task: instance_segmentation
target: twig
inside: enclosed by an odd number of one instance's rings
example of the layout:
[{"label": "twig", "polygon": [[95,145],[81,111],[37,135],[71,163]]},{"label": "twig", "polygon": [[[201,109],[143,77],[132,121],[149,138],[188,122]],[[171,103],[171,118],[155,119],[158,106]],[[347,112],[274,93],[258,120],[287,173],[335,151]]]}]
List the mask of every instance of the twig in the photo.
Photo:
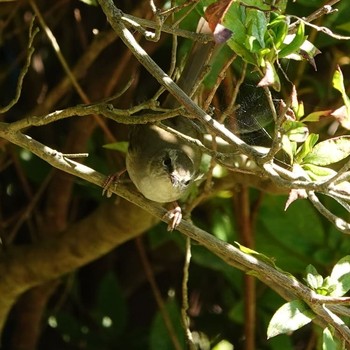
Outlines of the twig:
[{"label": "twig", "polygon": [[[30,4],[38,18],[40,24],[44,30],[65,72],[80,97],[84,103],[89,103],[91,102],[89,98],[78,82],[77,79],[74,75],[61,51],[60,47],[54,35],[50,29],[47,25],[39,9],[34,0],[29,0]],[[110,141],[115,141],[114,135],[112,134],[103,120],[97,116],[94,116],[97,123],[101,128],[104,132]]]},{"label": "twig", "polygon": [[332,213],[326,208],[323,205],[319,200],[314,191],[308,191],[307,194],[308,194],[308,198],[310,201],[318,211],[332,223],[342,232],[345,233],[350,234],[350,224],[344,220],[338,217]]},{"label": "twig", "polygon": [[96,114],[99,114],[117,122],[127,124],[140,124],[150,122],[154,122],[173,117],[181,112],[181,108],[162,113],[149,113],[141,115],[132,115],[135,113],[143,109],[152,109],[153,103],[146,102],[141,105],[135,106],[129,109],[123,110],[114,108],[113,105],[104,103],[99,103],[87,105],[79,105],[61,110],[55,111],[46,115],[40,116],[32,116],[18,120],[18,121],[8,124],[8,129],[15,131],[19,131],[32,126],[42,126],[67,118],[75,116],[88,116]]},{"label": "twig", "polygon": [[336,9],[332,9],[332,6],[339,2],[341,0],[330,0],[324,5],[320,8],[313,12],[313,13],[306,17],[301,19],[297,17],[298,20],[290,25],[289,28],[289,32],[292,33],[296,30],[297,25],[299,24],[300,20],[303,20],[306,24],[306,22],[309,23],[326,14],[329,14],[335,11],[337,11]]},{"label": "twig", "polygon": [[296,23],[301,22],[302,22],[306,25],[316,30],[317,31],[322,32],[325,34],[338,40],[350,40],[350,36],[345,36],[334,33],[329,29],[327,27],[319,26],[315,25],[311,23],[306,20],[300,18],[296,16],[291,15],[290,17],[292,18],[296,18],[297,19]]},{"label": "twig", "polygon": [[71,80],[72,84],[82,99],[86,103],[90,102],[88,98],[77,81],[61,51],[60,47],[54,35],[50,29],[47,25],[41,13],[34,0],[28,0],[35,13],[38,18],[39,22],[41,26],[44,30],[63,68],[70,80]]},{"label": "twig", "polygon": [[238,94],[240,88],[243,83],[246,76],[247,63],[245,62],[244,61],[242,68],[240,76],[235,85],[229,104],[220,117],[219,121],[222,123],[226,120],[226,118],[234,112],[235,106],[236,101]]},{"label": "twig", "polygon": [[229,131],[200,108],[191,100],[183,90],[179,88],[169,76],[152,60],[134,38],[130,31],[126,28],[121,20],[122,16],[122,12],[109,0],[104,1],[100,0],[100,4],[108,19],[111,25],[116,32],[133,53],[140,62],[152,75],[163,86],[177,99],[180,104],[184,106],[191,115],[195,116],[201,121],[210,129],[228,142],[234,145],[243,153],[254,159],[260,156],[260,153]]},{"label": "twig", "polygon": [[28,71],[31,62],[31,58],[34,52],[33,42],[35,37],[39,31],[38,27],[33,30],[33,29],[35,17],[33,17],[30,24],[29,31],[29,38],[28,42],[27,51],[26,61],[19,74],[19,75],[16,88],[16,92],[14,97],[6,106],[2,107],[0,107],[0,113],[4,113],[11,109],[18,101],[21,95],[22,87],[24,78]]},{"label": "twig", "polygon": [[146,38],[146,39],[157,42],[160,39],[161,31],[163,24],[166,19],[166,18],[156,6],[153,0],[149,0],[151,9],[155,18],[156,28],[155,27],[155,32],[150,37]]},{"label": "twig", "polygon": [[189,237],[186,237],[185,256],[185,260],[183,269],[182,292],[182,301],[181,316],[185,331],[188,344],[191,350],[196,350],[195,346],[190,328],[190,321],[187,313],[189,308],[188,297],[188,285],[189,273],[189,269],[191,258],[191,241]]},{"label": "twig", "polygon": [[[162,27],[162,31],[166,33],[189,39],[200,42],[205,43],[213,40],[211,35],[206,34],[196,33],[173,26],[165,25],[165,23]],[[140,18],[127,14],[123,14],[121,18],[126,24],[130,24],[138,26],[139,25],[150,28],[155,29],[157,25],[154,21],[152,21]]]}]

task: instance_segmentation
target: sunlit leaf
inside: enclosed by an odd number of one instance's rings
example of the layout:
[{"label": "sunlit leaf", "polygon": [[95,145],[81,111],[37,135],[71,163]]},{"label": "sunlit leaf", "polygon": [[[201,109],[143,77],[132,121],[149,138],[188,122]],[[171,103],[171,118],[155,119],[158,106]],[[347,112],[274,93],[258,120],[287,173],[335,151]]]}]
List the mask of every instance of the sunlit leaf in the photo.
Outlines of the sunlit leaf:
[{"label": "sunlit leaf", "polygon": [[104,148],[112,150],[119,151],[125,153],[127,152],[128,146],[128,142],[114,142],[116,143],[112,143],[103,145]]},{"label": "sunlit leaf", "polygon": [[324,110],[320,111],[316,111],[309,114],[304,118],[301,120],[304,122],[318,122],[323,117],[327,117],[331,115],[332,111],[333,110]]},{"label": "sunlit leaf", "polygon": [[300,22],[296,34],[291,34],[287,35],[284,41],[285,46],[279,51],[278,56],[281,58],[285,57],[295,52],[298,52],[305,40],[306,39],[305,34],[305,26],[303,22]]},{"label": "sunlit leaf", "polygon": [[288,1],[289,0],[275,0],[277,1],[273,1],[274,5],[274,7],[278,10],[283,13],[285,11]]},{"label": "sunlit leaf", "polygon": [[269,41],[267,37],[266,40],[272,46],[278,50],[283,43],[288,32],[288,26],[286,18],[284,15],[280,15],[276,16],[276,14],[272,13],[271,12],[271,17],[272,19],[268,25],[267,26],[268,29],[267,36],[269,36],[271,40]]},{"label": "sunlit leaf", "polygon": [[233,350],[234,348],[233,344],[226,340],[223,340],[221,341],[212,348],[212,350]]},{"label": "sunlit leaf", "polygon": [[292,332],[298,329],[311,322],[315,315],[309,307],[303,301],[299,300],[294,300],[283,305],[279,308],[273,316],[270,322],[268,327],[267,334],[268,338],[270,338],[278,335]]},{"label": "sunlit leaf", "polygon": [[332,83],[334,88],[340,92],[343,100],[344,101],[345,109],[344,118],[342,118],[342,125],[343,123],[346,125],[350,125],[350,100],[347,94],[346,95],[346,90],[344,84],[344,79],[343,74],[339,66],[338,66],[335,72],[334,73]]},{"label": "sunlit leaf", "polygon": [[323,335],[322,350],[340,350],[345,349],[344,347],[340,345],[339,341],[335,338],[334,338],[332,333],[329,328],[332,326],[327,326],[323,331]]},{"label": "sunlit leaf", "polygon": [[336,285],[336,289],[329,295],[336,296],[342,296],[350,290],[350,255],[347,255],[338,261],[334,267],[331,273],[330,278],[332,282]]},{"label": "sunlit leaf", "polygon": [[344,86],[344,80],[342,72],[339,66],[338,66],[333,76],[333,78],[332,83],[334,88],[338,90],[341,94],[346,108],[346,116],[349,121],[350,118],[350,100],[346,93],[346,90]]},{"label": "sunlit leaf", "polygon": [[295,52],[285,56],[285,58],[289,59],[298,60],[296,61],[306,60],[313,66],[316,71],[317,69],[314,58],[317,55],[321,53],[322,52],[309,41],[305,40],[298,51]]},{"label": "sunlit leaf", "polygon": [[323,277],[318,273],[316,269],[313,265],[309,264],[306,269],[306,277],[305,279],[310,288],[314,289],[312,290],[316,290],[321,287],[322,287],[323,281]]},{"label": "sunlit leaf", "polygon": [[280,80],[278,75],[273,64],[272,64],[268,61],[266,61],[265,66],[265,72],[263,77],[256,86],[261,87],[271,87],[276,91],[280,91],[281,86],[280,84]]},{"label": "sunlit leaf", "polygon": [[334,117],[341,125],[343,127],[349,130],[350,130],[350,119],[348,114],[347,109],[345,105],[343,105],[335,110],[331,113],[332,117]]},{"label": "sunlit leaf", "polygon": [[276,266],[273,259],[263,254],[249,248],[244,246],[237,242],[234,242],[243,253],[253,256],[262,261],[274,267],[276,267]]},{"label": "sunlit leaf", "polygon": [[98,4],[97,0],[79,0],[82,2],[90,6],[98,6]]},{"label": "sunlit leaf", "polygon": [[303,163],[307,164],[311,164],[323,166],[332,164],[342,160],[349,156],[350,152],[350,136],[340,136],[340,137],[329,139],[316,144],[312,151],[305,156]]},{"label": "sunlit leaf", "polygon": [[271,6],[270,6],[263,0],[241,0],[240,2],[244,5],[248,7],[253,7],[260,10],[264,11],[268,11],[272,10]]},{"label": "sunlit leaf", "polygon": [[304,142],[307,138],[309,134],[309,131],[307,127],[305,126],[301,126],[291,130],[288,134],[290,140],[299,143]]},{"label": "sunlit leaf", "polygon": [[246,12],[244,7],[240,6],[235,1],[230,7],[224,17],[222,24],[227,28],[233,32],[232,37],[228,40],[227,45],[238,55],[248,62],[252,64],[256,64],[256,60],[254,56],[244,45],[246,41],[247,37],[247,31],[245,22],[246,20]]},{"label": "sunlit leaf", "polygon": [[319,137],[317,134],[310,133],[312,134],[309,134],[305,141],[298,150],[297,153],[296,158],[297,162],[301,163],[305,156],[310,153],[313,148],[317,142]]},{"label": "sunlit leaf", "polygon": [[330,178],[331,178],[337,174],[337,172],[332,169],[315,165],[313,164],[303,164],[302,167],[305,170],[312,180],[321,181],[325,181]]},{"label": "sunlit leaf", "polygon": [[295,142],[291,142],[288,136],[287,135],[283,135],[282,138],[282,148],[286,153],[289,157],[292,164],[294,161],[294,157],[296,150],[296,146],[297,146]]},{"label": "sunlit leaf", "polygon": [[[249,38],[254,38],[252,47],[250,48],[253,52],[265,47],[264,37],[267,29],[267,20],[265,15],[262,11],[247,9],[246,24],[248,35]],[[259,45],[254,45],[255,41]]]},{"label": "sunlit leaf", "polygon": [[300,101],[295,111],[294,110],[295,114],[297,120],[301,120],[300,119],[304,114],[304,105],[303,101]]},{"label": "sunlit leaf", "polygon": [[305,124],[297,121],[291,121],[287,120],[287,121],[283,123],[283,129],[286,135],[289,137],[290,141],[293,141],[299,143],[306,141],[309,135],[309,131]]},{"label": "sunlit leaf", "polygon": [[326,295],[332,295],[333,292],[337,289],[337,285],[336,284],[334,284],[338,282],[334,282],[330,277],[331,276],[328,276],[324,279],[322,287],[317,290],[318,295],[319,294]]}]

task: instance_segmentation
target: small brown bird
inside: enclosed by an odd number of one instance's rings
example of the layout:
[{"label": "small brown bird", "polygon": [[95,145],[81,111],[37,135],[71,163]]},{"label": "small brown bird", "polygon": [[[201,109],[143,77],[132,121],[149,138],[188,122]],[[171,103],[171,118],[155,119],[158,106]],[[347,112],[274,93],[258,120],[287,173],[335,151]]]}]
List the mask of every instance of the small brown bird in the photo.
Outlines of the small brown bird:
[{"label": "small brown bird", "polygon": [[[201,152],[197,147],[188,144],[171,133],[166,131],[154,124],[146,124],[133,126],[130,133],[129,144],[126,160],[127,171],[132,181],[138,189],[146,198],[159,203],[173,203],[175,208],[168,212],[168,219],[172,219],[167,229],[172,230],[180,223],[182,217],[181,210],[176,201],[185,195],[188,188],[198,176],[201,157]],[[187,94],[191,93],[204,67],[213,48],[213,43],[195,43],[185,65],[184,69],[178,82],[179,87],[183,89]],[[194,121],[182,116],[177,116],[162,122],[183,134],[200,140],[202,136]],[[169,96],[163,106],[169,108],[174,108],[179,105],[173,96]]]}]

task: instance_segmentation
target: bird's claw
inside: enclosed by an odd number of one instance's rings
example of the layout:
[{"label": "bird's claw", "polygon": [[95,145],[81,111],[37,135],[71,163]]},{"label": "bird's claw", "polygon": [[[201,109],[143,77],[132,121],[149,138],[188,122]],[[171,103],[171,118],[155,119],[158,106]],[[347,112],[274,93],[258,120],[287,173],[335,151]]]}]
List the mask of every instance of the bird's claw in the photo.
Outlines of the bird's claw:
[{"label": "bird's claw", "polygon": [[126,171],[126,169],[111,175],[108,175],[105,180],[103,185],[102,196],[106,195],[107,199],[111,197],[113,193],[110,188],[111,188],[112,184],[119,181],[120,176]]},{"label": "bird's claw", "polygon": [[180,206],[176,203],[174,208],[167,211],[167,212],[164,216],[164,218],[168,220],[168,225],[167,229],[168,231],[172,231],[177,228],[177,227],[180,223],[182,219],[182,211]]}]

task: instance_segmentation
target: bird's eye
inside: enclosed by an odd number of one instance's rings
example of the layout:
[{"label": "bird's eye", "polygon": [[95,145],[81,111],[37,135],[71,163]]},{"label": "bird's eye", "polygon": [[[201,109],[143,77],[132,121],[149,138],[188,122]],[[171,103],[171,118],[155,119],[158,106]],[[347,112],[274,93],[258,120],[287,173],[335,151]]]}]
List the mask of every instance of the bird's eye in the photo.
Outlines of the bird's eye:
[{"label": "bird's eye", "polygon": [[190,180],[188,180],[184,182],[184,185],[187,186],[190,184]]},{"label": "bird's eye", "polygon": [[163,165],[170,173],[172,170],[172,161],[170,157],[168,156],[166,156],[163,160]]}]

